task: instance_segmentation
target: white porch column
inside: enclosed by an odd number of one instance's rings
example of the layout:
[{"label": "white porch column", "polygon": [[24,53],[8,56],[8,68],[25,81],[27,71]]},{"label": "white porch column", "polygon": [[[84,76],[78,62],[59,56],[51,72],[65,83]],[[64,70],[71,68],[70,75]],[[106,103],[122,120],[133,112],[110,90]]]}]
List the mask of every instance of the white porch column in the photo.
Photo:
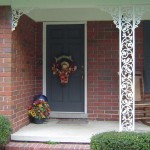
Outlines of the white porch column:
[{"label": "white porch column", "polygon": [[117,28],[119,28],[119,103],[120,101],[119,107],[120,111],[119,128],[120,131],[134,131],[135,127],[135,29],[138,25],[140,23],[141,17],[145,9],[141,6],[136,7],[134,6],[116,6],[114,7],[105,7],[104,10],[110,13],[113,18],[113,21]]}]

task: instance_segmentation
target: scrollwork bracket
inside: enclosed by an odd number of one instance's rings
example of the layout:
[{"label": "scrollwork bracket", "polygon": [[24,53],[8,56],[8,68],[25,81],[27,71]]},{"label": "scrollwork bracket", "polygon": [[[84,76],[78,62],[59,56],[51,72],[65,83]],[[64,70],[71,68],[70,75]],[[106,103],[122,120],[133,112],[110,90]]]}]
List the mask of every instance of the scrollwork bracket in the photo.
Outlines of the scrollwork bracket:
[{"label": "scrollwork bracket", "polygon": [[23,14],[25,14],[29,13],[32,9],[23,10],[19,9],[12,8],[12,31],[14,31],[18,24],[18,22],[20,18]]},{"label": "scrollwork bracket", "polygon": [[12,31],[14,31],[18,24],[18,22],[20,18],[24,13],[24,12],[19,9],[12,9]]}]

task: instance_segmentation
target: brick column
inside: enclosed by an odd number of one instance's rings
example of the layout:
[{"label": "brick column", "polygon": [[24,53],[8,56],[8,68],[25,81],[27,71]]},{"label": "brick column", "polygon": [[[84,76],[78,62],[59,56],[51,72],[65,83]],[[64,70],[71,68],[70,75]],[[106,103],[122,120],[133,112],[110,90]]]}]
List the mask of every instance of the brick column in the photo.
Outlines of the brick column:
[{"label": "brick column", "polygon": [[1,5],[0,10],[0,114],[2,114],[6,116],[11,119],[12,117],[12,106],[11,95],[12,91],[11,82],[11,69],[12,71],[11,65],[12,67],[11,59],[12,55],[11,44],[11,8],[9,7],[4,6],[2,7]]}]

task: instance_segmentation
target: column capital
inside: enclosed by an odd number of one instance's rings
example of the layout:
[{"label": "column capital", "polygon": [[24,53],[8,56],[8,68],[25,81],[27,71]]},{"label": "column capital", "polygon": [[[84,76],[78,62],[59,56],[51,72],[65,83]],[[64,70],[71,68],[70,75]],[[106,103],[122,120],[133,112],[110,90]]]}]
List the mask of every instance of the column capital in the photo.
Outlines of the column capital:
[{"label": "column capital", "polygon": [[114,24],[115,24],[117,28],[121,29],[121,25],[120,25],[122,17],[127,21],[131,22],[129,21],[135,21],[133,22],[133,26],[134,28],[138,27],[139,22],[140,23],[142,16],[147,10],[145,6],[137,6],[131,5],[127,6],[105,6],[100,9],[108,13],[112,16]]}]

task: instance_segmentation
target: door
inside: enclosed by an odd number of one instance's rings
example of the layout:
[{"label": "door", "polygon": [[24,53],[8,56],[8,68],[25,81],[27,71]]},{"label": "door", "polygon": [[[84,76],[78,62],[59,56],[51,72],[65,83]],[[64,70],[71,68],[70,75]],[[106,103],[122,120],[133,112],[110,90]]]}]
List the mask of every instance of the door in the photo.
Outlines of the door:
[{"label": "door", "polygon": [[[46,95],[49,101],[52,111],[73,112],[84,112],[84,25],[82,24],[77,24],[73,25],[47,25],[46,28]],[[61,83],[60,78],[58,75],[54,75],[52,69],[53,64],[55,64],[56,60],[56,58],[61,58],[64,56],[71,57],[72,61],[77,68],[74,72],[69,75],[68,79],[68,83],[64,84]]]}]

